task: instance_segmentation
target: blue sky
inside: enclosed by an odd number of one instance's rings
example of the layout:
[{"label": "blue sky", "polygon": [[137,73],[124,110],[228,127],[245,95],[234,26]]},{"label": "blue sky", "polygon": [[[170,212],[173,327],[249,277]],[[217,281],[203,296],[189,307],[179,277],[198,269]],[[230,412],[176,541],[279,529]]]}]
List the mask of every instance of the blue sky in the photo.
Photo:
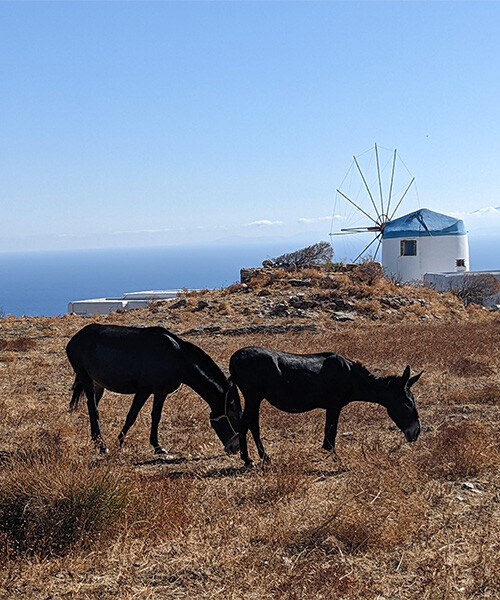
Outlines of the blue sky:
[{"label": "blue sky", "polygon": [[327,239],[336,191],[355,155],[377,144],[397,149],[417,181],[420,206],[464,216],[468,226],[490,234],[500,225],[500,210],[483,211],[470,218],[471,211],[500,207],[500,76],[500,2],[311,2],[4,2],[0,3],[0,207],[0,251],[178,244],[271,237]]}]

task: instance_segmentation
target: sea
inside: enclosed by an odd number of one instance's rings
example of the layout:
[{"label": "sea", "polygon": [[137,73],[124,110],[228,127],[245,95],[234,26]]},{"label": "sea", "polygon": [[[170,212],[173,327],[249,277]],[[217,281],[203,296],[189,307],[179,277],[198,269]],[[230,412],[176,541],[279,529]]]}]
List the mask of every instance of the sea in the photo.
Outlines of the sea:
[{"label": "sea", "polygon": [[[304,247],[288,242],[250,244],[133,248],[39,252],[0,253],[0,316],[54,316],[67,313],[67,304],[72,301],[106,297],[121,297],[124,292],[186,288],[196,289],[225,287],[239,280],[241,267],[259,267],[263,260]],[[498,251],[498,240],[470,239],[471,269],[478,270],[500,268],[500,257]]]},{"label": "sea", "polygon": [[127,292],[151,290],[220,288],[225,287],[239,280],[241,267],[260,266],[263,260],[292,250],[279,245],[262,246],[254,245],[192,246],[107,249],[89,250],[0,253],[0,316],[12,315],[19,316],[54,316],[66,313],[68,302],[87,299],[120,297]]}]

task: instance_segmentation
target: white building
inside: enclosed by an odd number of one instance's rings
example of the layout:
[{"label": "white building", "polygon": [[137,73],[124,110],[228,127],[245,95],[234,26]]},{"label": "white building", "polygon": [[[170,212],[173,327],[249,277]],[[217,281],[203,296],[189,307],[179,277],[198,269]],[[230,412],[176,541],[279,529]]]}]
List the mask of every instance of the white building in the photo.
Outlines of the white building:
[{"label": "white building", "polygon": [[386,223],[382,235],[382,264],[386,272],[404,282],[423,279],[425,273],[462,273],[469,270],[469,250],[467,233],[463,221],[459,219],[432,211],[424,208]]},{"label": "white building", "polygon": [[68,304],[68,313],[73,314],[77,314],[83,316],[87,316],[95,314],[101,314],[105,315],[118,310],[127,310],[145,308],[155,301],[176,298],[181,290],[152,290],[150,291],[132,292],[123,294],[121,298],[101,298],[73,301]]}]

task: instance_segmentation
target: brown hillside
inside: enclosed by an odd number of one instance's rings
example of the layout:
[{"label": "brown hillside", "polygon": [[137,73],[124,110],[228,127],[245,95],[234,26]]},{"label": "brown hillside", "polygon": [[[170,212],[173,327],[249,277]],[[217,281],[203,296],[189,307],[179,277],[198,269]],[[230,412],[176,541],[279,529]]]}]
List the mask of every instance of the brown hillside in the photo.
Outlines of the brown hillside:
[{"label": "brown hillside", "polygon": [[[499,597],[500,532],[499,487],[500,314],[472,305],[466,308],[455,296],[389,282],[370,264],[350,270],[303,269],[295,272],[261,269],[245,284],[187,294],[179,300],[152,304],[149,309],[88,319],[70,315],[51,318],[1,318],[0,327],[0,597],[11,599],[161,599],[165,598],[331,600],[492,599]],[[106,456],[98,455],[89,440],[89,424],[84,403],[77,413],[67,413],[73,377],[63,350],[70,336],[92,320],[119,324],[162,325],[198,344],[224,368],[234,350],[253,343],[294,352],[335,351],[357,360],[380,374],[401,373],[406,365],[425,373],[415,388],[423,429],[420,439],[410,446],[380,406],[352,404],[340,416],[337,461],[320,449],[324,419],[322,410],[300,415],[284,414],[263,403],[261,421],[262,435],[273,464],[245,471],[238,456],[227,457],[208,423],[208,406],[191,390],[183,386],[166,400],[159,438],[173,455],[158,459],[148,444],[150,405],[144,408],[120,451],[116,441],[132,398],[106,393],[100,406],[103,430],[112,451]],[[256,450],[249,435],[249,452],[256,459]]]}]

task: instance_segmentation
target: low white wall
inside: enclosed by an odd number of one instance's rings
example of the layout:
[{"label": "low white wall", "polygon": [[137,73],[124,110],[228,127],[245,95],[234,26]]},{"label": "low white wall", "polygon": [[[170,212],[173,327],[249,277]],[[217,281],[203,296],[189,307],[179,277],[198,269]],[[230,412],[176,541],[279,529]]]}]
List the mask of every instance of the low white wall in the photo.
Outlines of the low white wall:
[{"label": "low white wall", "polygon": [[99,299],[93,299],[69,302],[68,307],[68,313],[84,316],[98,314],[105,315],[121,309],[125,309],[127,302],[117,299],[111,299],[101,298]]},{"label": "low white wall", "polygon": [[[467,235],[435,236],[392,238],[382,239],[382,262],[385,272],[399,278],[404,282],[423,279],[425,273],[458,272],[469,271],[469,251]],[[401,240],[415,240],[417,244],[417,256],[401,256]],[[456,266],[457,259],[464,259],[466,268]]]},{"label": "low white wall", "polygon": [[[495,277],[500,283],[500,270],[496,270],[492,271],[470,271],[466,273],[426,273],[424,276],[424,282],[428,283],[435,289],[439,291],[454,291],[458,290],[462,287],[464,278],[466,276],[491,275]],[[500,304],[500,292],[485,299],[484,304],[486,306],[492,306]]]},{"label": "low white wall", "polygon": [[181,290],[176,289],[174,290],[154,290],[135,292],[125,293],[122,295],[122,299],[131,300],[146,300],[150,301],[153,299],[171,299],[177,297]]}]

